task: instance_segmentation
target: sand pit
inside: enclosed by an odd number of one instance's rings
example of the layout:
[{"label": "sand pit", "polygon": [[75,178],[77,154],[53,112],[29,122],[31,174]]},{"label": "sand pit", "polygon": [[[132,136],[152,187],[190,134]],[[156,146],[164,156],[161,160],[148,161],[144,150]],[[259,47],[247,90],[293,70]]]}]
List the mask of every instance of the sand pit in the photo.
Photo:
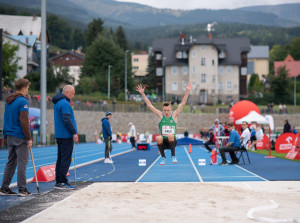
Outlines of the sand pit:
[{"label": "sand pit", "polygon": [[95,183],[75,193],[69,197],[40,213],[26,220],[25,222],[47,223],[48,222],[70,222],[74,223],[97,222],[140,222],[144,223],[151,222],[227,222],[229,223],[256,222],[246,217],[247,213],[251,208],[270,205],[270,200],[280,203],[280,207],[272,210],[254,213],[254,217],[266,217],[276,219],[295,219],[300,220],[300,182],[253,182],[221,183]]}]

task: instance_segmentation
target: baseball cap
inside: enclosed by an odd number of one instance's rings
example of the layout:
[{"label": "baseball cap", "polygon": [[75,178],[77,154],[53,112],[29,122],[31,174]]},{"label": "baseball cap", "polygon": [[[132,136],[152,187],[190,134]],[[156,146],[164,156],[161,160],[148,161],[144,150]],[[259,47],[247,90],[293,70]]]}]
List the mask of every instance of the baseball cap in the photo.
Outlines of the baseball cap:
[{"label": "baseball cap", "polygon": [[107,111],[106,114],[106,116],[111,115],[113,114],[109,111]]},{"label": "baseball cap", "polygon": [[132,125],[134,123],[130,122],[129,121],[128,125]]}]

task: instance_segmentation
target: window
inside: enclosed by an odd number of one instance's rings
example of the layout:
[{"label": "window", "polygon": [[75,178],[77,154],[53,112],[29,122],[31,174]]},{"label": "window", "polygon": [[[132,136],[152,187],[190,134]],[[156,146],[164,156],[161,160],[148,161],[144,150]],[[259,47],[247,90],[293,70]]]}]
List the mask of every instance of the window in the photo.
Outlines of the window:
[{"label": "window", "polygon": [[172,73],[173,75],[177,75],[177,66],[172,66]]},{"label": "window", "polygon": [[204,83],[206,82],[206,74],[201,74],[201,82]]},{"label": "window", "polygon": [[72,56],[72,60],[75,60],[77,58],[73,57]]},{"label": "window", "polygon": [[187,52],[183,52],[183,57],[184,59],[188,58],[188,56]]},{"label": "window", "polygon": [[219,82],[219,90],[223,90],[223,82]]},{"label": "window", "polygon": [[215,64],[214,58],[212,61],[212,66],[216,65]]},{"label": "window", "polygon": [[206,58],[201,58],[201,66],[205,66],[206,60]]},{"label": "window", "polygon": [[215,80],[215,75],[213,75],[212,77],[212,81],[214,84]]},{"label": "window", "polygon": [[192,68],[192,73],[195,74],[196,73],[196,69],[194,65]]},{"label": "window", "polygon": [[186,88],[185,88],[187,84],[186,81],[182,81],[182,90],[185,91],[186,91]]},{"label": "window", "polygon": [[223,74],[224,71],[224,67],[223,66],[219,66],[219,74]]},{"label": "window", "polygon": [[226,85],[227,90],[232,90],[232,82],[227,82],[227,87]]},{"label": "window", "polygon": [[162,60],[162,54],[156,54],[156,60]]},{"label": "window", "polygon": [[232,67],[231,66],[227,66],[226,69],[227,74],[231,74],[232,72]]},{"label": "window", "polygon": [[172,90],[173,91],[177,91],[178,89],[178,85],[177,81],[173,81],[171,86]]},{"label": "window", "polygon": [[202,51],[205,51],[206,50],[206,46],[204,45],[202,45],[201,48]]},{"label": "window", "polygon": [[137,71],[139,67],[138,66],[134,66],[133,69],[135,71]]},{"label": "window", "polygon": [[156,68],[156,76],[162,76],[163,74],[163,69],[161,68]]},{"label": "window", "polygon": [[178,51],[176,54],[176,58],[181,59],[182,59],[183,56],[181,51]]},{"label": "window", "polygon": [[138,58],[134,58],[134,62],[138,62],[140,60]]},{"label": "window", "polygon": [[192,57],[196,57],[196,51],[194,49],[192,52]]},{"label": "window", "polygon": [[69,57],[66,57],[67,62],[69,59]]},{"label": "window", "polygon": [[188,73],[188,67],[187,66],[183,66],[182,69],[182,71],[183,75],[187,75]]}]

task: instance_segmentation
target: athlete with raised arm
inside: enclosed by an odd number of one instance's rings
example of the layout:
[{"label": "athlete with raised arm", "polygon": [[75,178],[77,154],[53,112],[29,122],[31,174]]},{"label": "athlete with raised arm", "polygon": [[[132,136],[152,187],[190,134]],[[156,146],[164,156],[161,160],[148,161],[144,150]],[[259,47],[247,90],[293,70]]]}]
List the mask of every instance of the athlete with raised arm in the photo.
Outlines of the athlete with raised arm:
[{"label": "athlete with raised arm", "polygon": [[159,150],[162,157],[160,165],[164,165],[166,161],[164,150],[169,149],[171,150],[172,158],[172,163],[177,163],[177,160],[175,156],[175,149],[177,141],[176,138],[176,128],[178,117],[186,103],[190,92],[193,87],[189,81],[186,87],[186,92],[182,100],[177,109],[173,113],[172,107],[170,102],[163,102],[163,112],[155,108],[147,97],[144,92],[145,88],[141,84],[137,86],[136,90],[141,94],[145,102],[151,111],[156,114],[160,121],[159,124],[160,132],[160,136],[157,136],[156,139]]}]

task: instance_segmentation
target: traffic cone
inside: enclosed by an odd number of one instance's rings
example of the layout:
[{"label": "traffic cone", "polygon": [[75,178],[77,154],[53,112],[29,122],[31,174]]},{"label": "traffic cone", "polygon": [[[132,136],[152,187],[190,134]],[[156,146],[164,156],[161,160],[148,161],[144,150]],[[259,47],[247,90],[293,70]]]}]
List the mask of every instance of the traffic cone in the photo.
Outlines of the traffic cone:
[{"label": "traffic cone", "polygon": [[192,153],[192,147],[190,143],[189,146],[189,153]]},{"label": "traffic cone", "polygon": [[210,156],[211,158],[211,163],[210,164],[212,165],[217,164],[217,153],[216,155],[214,148],[212,151],[212,155]]}]

